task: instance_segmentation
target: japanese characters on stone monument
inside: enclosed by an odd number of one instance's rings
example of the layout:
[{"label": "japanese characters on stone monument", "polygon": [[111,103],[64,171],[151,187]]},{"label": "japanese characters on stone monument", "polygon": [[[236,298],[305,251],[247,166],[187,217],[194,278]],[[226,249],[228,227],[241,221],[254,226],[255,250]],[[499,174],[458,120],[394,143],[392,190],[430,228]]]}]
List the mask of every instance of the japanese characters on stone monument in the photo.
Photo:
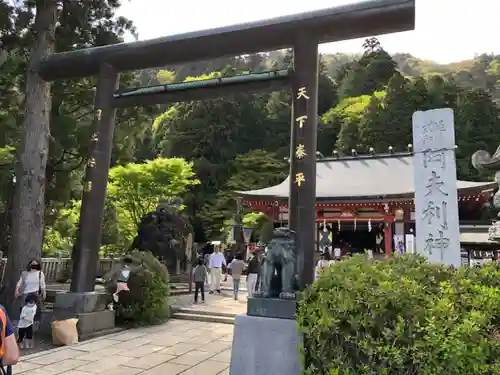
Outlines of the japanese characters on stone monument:
[{"label": "japanese characters on stone monument", "polygon": [[458,214],[454,120],[452,109],[445,108],[413,113],[414,180],[415,189],[416,252],[426,256],[429,260],[455,266],[461,266],[460,240]]}]

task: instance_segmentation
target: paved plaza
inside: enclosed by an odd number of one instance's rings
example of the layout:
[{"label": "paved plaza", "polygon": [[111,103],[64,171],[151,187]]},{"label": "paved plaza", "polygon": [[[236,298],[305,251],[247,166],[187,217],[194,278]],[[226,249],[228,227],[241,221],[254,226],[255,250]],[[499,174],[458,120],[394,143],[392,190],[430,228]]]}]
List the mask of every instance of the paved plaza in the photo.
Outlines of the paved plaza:
[{"label": "paved plaza", "polygon": [[[133,329],[87,341],[68,347],[62,347],[22,357],[21,362],[14,367],[14,374],[35,375],[81,375],[100,374],[113,375],[122,374],[133,375],[137,374],[146,375],[228,375],[233,331],[233,325],[181,320],[171,320],[163,325]],[[241,301],[234,301],[228,291],[221,296],[208,294],[206,304],[192,304],[192,296],[181,296],[177,299],[172,298],[172,303],[205,311],[221,312],[238,314],[246,310],[246,298],[242,297]]]},{"label": "paved plaza", "polygon": [[180,374],[187,375],[223,375],[230,374],[228,370],[231,350],[233,325],[173,320],[164,325],[130,330],[88,341],[69,347],[58,348],[28,356],[22,358],[20,363],[14,367],[14,374],[37,375],[78,375],[105,374],[109,375],[122,374],[161,375],[165,374],[172,375]]},{"label": "paved plaza", "polygon": [[246,312],[247,300],[246,291],[237,301],[233,299],[231,292],[227,291],[222,291],[221,295],[216,294],[212,295],[206,294],[206,303],[200,303],[194,304],[192,295],[184,295],[171,297],[171,304],[175,307],[188,308],[194,311],[200,311],[208,313],[220,313],[233,314],[235,315]]}]

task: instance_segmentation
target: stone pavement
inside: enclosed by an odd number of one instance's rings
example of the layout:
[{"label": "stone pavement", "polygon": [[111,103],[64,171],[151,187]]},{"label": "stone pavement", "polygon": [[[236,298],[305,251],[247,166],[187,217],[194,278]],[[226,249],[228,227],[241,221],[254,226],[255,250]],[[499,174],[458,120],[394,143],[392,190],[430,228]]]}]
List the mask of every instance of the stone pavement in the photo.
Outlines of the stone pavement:
[{"label": "stone pavement", "polygon": [[[233,326],[229,324],[199,322],[173,319],[162,325],[144,328],[137,328],[87,341],[68,347],[62,347],[22,357],[21,362],[14,367],[14,374],[35,375],[85,375],[98,374],[115,375],[122,374],[133,375],[137,374],[146,375],[228,375],[232,340]],[[218,312],[238,314],[246,311],[246,293],[244,292],[239,301],[235,301],[230,292],[223,292],[222,295],[206,295],[206,303],[193,304],[193,295],[172,297],[171,301],[173,305],[187,307],[207,312]]]},{"label": "stone pavement", "polygon": [[200,303],[194,304],[193,295],[184,295],[172,297],[170,299],[172,307],[187,308],[192,310],[214,313],[220,313],[233,314],[235,315],[246,312],[247,300],[247,296],[246,291],[237,301],[233,299],[231,292],[226,292],[222,291],[221,295],[215,294],[205,294],[206,303]]},{"label": "stone pavement", "polygon": [[98,374],[115,375],[122,374],[133,375],[137,374],[146,375],[228,375],[233,331],[233,325],[172,320],[162,325],[151,327],[134,329],[84,342],[70,347],[62,347],[28,356],[22,358],[20,363],[14,367],[14,374],[35,375],[85,375]]}]

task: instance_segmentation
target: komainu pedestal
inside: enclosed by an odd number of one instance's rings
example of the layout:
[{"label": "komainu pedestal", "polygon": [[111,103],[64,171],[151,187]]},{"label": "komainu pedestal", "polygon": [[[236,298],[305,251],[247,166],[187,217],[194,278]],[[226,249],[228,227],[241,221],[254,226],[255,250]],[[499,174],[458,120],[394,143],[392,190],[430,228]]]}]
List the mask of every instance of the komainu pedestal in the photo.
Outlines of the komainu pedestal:
[{"label": "komainu pedestal", "polygon": [[267,245],[262,264],[259,290],[247,303],[247,314],[236,316],[231,357],[230,375],[300,375],[299,352],[300,337],[295,323],[297,303],[295,299],[296,283],[296,248],[295,233],[287,228],[278,228],[274,230],[272,238]]},{"label": "komainu pedestal", "polygon": [[229,375],[297,375],[301,374],[299,358],[299,346],[301,342],[297,329],[295,320],[250,316],[244,314],[236,316],[234,331]]}]

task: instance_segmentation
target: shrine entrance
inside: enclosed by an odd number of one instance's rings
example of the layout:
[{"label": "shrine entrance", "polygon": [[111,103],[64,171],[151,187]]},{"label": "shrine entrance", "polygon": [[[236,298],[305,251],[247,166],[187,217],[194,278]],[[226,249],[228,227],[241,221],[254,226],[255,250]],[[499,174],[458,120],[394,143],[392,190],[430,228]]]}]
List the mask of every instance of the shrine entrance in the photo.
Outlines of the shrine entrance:
[{"label": "shrine entrance", "polygon": [[[318,241],[320,250],[324,250],[326,244],[328,243],[333,249],[340,248],[343,255],[350,254],[363,254],[371,250],[373,255],[377,257],[383,257],[390,255],[393,251],[392,238],[389,238],[391,247],[385,237],[391,233],[387,229],[383,218],[367,219],[357,219],[355,220],[344,218],[324,223],[318,223]],[[327,229],[325,234],[325,224]]]},{"label": "shrine entrance", "polygon": [[[318,44],[415,29],[415,0],[374,0],[261,21],[137,42],[89,48],[44,56],[34,68],[45,81],[92,76],[97,76],[94,131],[91,139],[80,218],[79,232],[73,254],[73,270],[70,292],[83,294],[94,290],[95,279],[106,190],[112,147],[116,108],[130,106],[205,99],[227,95],[235,92],[291,88],[292,106],[290,166],[289,228],[296,232],[298,253],[297,258],[300,287],[304,287],[312,282],[315,235],[315,226],[318,69]],[[120,72],[277,50],[287,48],[293,49],[293,68],[289,71],[227,77],[203,81],[173,84],[117,91]]]},{"label": "shrine entrance", "polygon": [[[382,235],[377,233],[373,228],[369,228],[367,222],[356,223],[352,222],[347,222],[341,224],[341,229],[334,232],[332,237],[332,246],[343,248],[348,247],[351,254],[355,254],[364,253],[371,249],[375,253],[379,250],[377,247],[377,235]],[[379,245],[383,247],[383,240]],[[383,254],[383,250],[381,247],[380,249]]]}]

